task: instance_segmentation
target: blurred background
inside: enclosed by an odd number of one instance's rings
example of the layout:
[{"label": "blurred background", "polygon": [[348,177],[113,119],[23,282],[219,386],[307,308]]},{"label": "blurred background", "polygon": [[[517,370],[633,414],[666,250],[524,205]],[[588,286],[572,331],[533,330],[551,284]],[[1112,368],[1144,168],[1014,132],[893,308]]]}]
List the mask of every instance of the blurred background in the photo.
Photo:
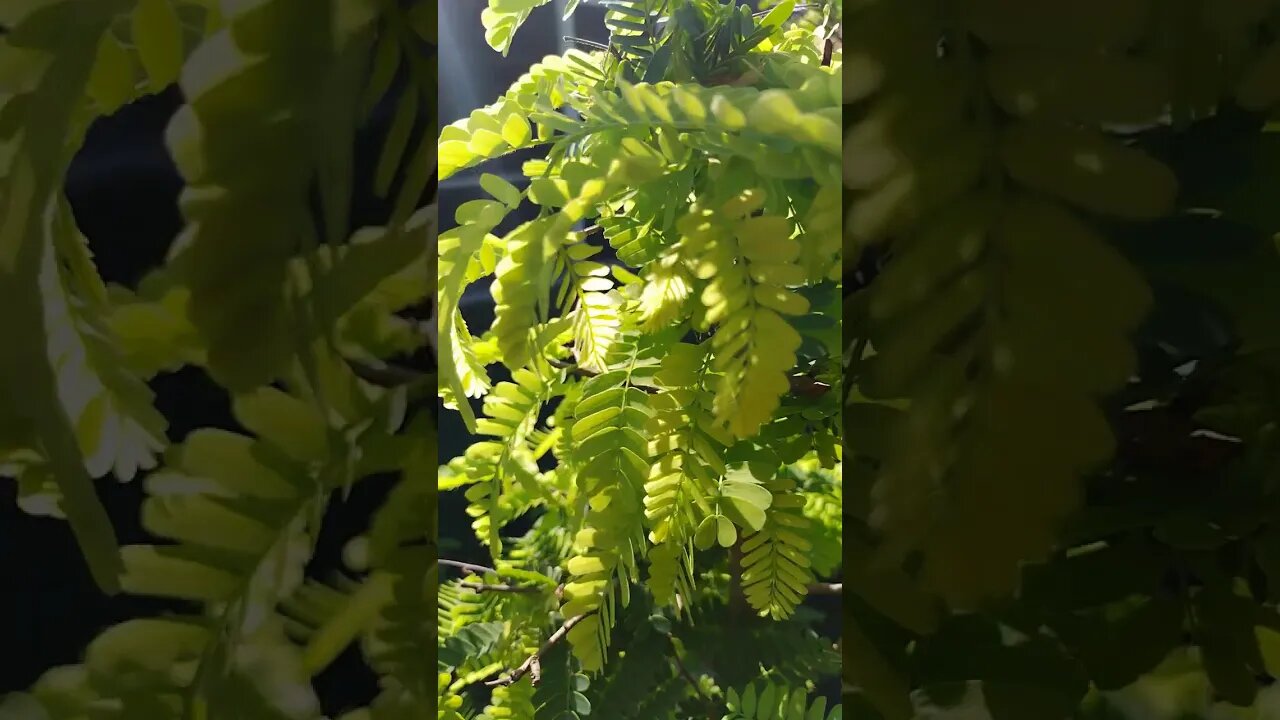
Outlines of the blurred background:
[{"label": "blurred background", "polygon": [[[29,688],[46,669],[79,662],[89,642],[108,626],[130,618],[161,613],[178,605],[161,600],[124,596],[104,598],[90,577],[66,522],[27,515],[16,507],[17,483],[0,478],[0,694]],[[105,281],[133,287],[150,271],[160,266],[183,224],[177,201],[183,183],[167,152],[163,136],[170,119],[182,102],[181,92],[174,86],[163,94],[143,99],[95,123],[68,173],[66,193]],[[150,382],[158,409],[169,421],[168,439],[177,443],[195,428],[214,427],[244,432],[232,418],[229,396],[200,370],[188,367],[178,372],[161,374]],[[342,569],[342,549],[349,539],[367,530],[367,520],[388,492],[394,477],[370,477],[354,485],[350,497],[332,501],[308,574],[323,580]],[[316,679],[323,710],[332,715],[368,702],[377,693],[376,681],[354,645]],[[97,486],[123,544],[147,541],[138,514],[144,497],[142,476],[126,484],[103,478]],[[356,138],[356,177],[372,177],[398,94],[391,92]],[[391,205],[375,196],[371,188],[357,185],[352,202],[352,228],[385,224]],[[429,352],[398,359],[423,371],[429,371]]]}]

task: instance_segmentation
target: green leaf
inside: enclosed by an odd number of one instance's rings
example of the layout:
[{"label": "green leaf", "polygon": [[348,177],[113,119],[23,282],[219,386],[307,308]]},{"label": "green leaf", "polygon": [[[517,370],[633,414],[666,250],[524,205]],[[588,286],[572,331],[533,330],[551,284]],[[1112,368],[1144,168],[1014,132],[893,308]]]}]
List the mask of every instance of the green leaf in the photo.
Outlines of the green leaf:
[{"label": "green leaf", "polygon": [[791,17],[795,10],[796,0],[780,0],[759,23],[762,27],[779,28]]},{"label": "green leaf", "polygon": [[233,412],[237,420],[247,429],[277,446],[292,458],[302,462],[321,460],[328,455],[328,432],[325,424],[314,408],[292,396],[274,388],[267,387],[235,398],[233,402]]},{"label": "green leaf", "polygon": [[513,209],[520,205],[524,198],[523,194],[519,189],[503,178],[492,174],[486,173],[481,175],[480,182],[483,189],[495,198],[503,203],[509,208]]},{"label": "green leaf", "polygon": [[1005,641],[1004,629],[989,618],[978,615],[952,616],[934,635],[919,642],[914,653],[920,683],[926,685],[980,680],[988,708],[994,720],[1015,720],[1031,717],[1068,717],[1078,706],[1088,688],[1088,679],[1074,658],[1052,639],[1044,634]]},{"label": "green leaf", "polygon": [[490,0],[489,7],[497,12],[506,13],[516,13],[530,10],[542,4],[545,4],[549,0]]},{"label": "green leaf", "polygon": [[764,132],[772,132],[785,133],[798,124],[801,116],[800,111],[788,93],[780,90],[767,90],[762,92],[752,105],[747,115],[747,121],[752,127]]},{"label": "green leaf", "polygon": [[711,548],[717,541],[718,529],[718,516],[708,516],[702,520],[697,529],[694,536],[694,542],[696,547],[701,550],[706,550]]},{"label": "green leaf", "polygon": [[778,690],[776,686],[770,683],[766,683],[758,698],[757,713],[758,720],[773,720],[774,714],[776,707]]},{"label": "green leaf", "polygon": [[103,114],[111,114],[132,100],[136,94],[135,66],[133,57],[111,33],[105,33],[102,37],[87,89],[89,95],[99,106]]},{"label": "green leaf", "polygon": [[162,547],[145,545],[131,545],[121,549],[125,570],[122,580],[122,587],[131,594],[160,596],[207,602],[218,602],[231,597],[240,587],[240,578],[233,572],[210,563],[208,558],[183,546]]},{"label": "green leaf", "polygon": [[889,618],[902,627],[920,635],[930,635],[938,626],[941,614],[938,599],[926,593],[904,572],[896,568],[879,568],[872,565],[872,553],[855,541],[852,546],[845,548],[845,579],[851,589],[874,609]]},{"label": "green leaf", "polygon": [[532,137],[531,127],[527,119],[519,114],[513,113],[504,121],[501,134],[503,139],[513,148],[523,147]]},{"label": "green leaf", "polygon": [[[753,684],[748,686],[742,694],[740,702],[740,709],[747,718],[754,714],[757,706],[757,699],[756,686]],[[731,702],[734,700],[731,697]]]},{"label": "green leaf", "polygon": [[724,480],[720,486],[720,492],[732,510],[738,514],[746,529],[757,531],[764,525],[766,518],[765,510],[772,504],[772,495],[768,490],[757,483],[738,480]]},{"label": "green leaf", "polygon": [[674,46],[670,43],[666,43],[651,56],[646,64],[643,81],[650,83],[655,83],[664,79],[670,65]]},{"label": "green leaf", "polygon": [[1231,704],[1244,708],[1252,704],[1258,692],[1257,675],[1265,671],[1264,662],[1253,622],[1256,612],[1254,603],[1249,599],[1234,594],[1226,588],[1210,584],[1196,596],[1194,604],[1197,615],[1196,635],[1201,647],[1205,670],[1217,694]]},{"label": "green leaf", "polygon": [[1256,637],[1267,673],[1273,677],[1280,677],[1280,631],[1265,626],[1257,626],[1255,629]]},{"label": "green leaf", "polygon": [[411,134],[418,118],[419,93],[413,91],[403,92],[398,102],[383,147],[375,172],[374,190],[381,197],[385,197],[388,193],[398,170],[404,161],[405,152],[409,143]]},{"label": "green leaf", "polygon": [[727,518],[723,516],[716,516],[717,528],[717,539],[721,547],[728,548],[732,546],[737,540],[737,534],[734,524]]},{"label": "green leaf", "polygon": [[170,0],[139,0],[132,14],[132,37],[142,64],[147,74],[151,91],[158,93],[178,80],[185,56],[181,23]]},{"label": "green leaf", "polygon": [[1108,622],[1099,618],[1091,621],[1078,641],[1068,634],[1067,639],[1073,645],[1088,669],[1091,679],[1100,689],[1111,690],[1125,687],[1158,666],[1173,650],[1182,644],[1184,636],[1184,609],[1182,604],[1174,599],[1157,597],[1147,600],[1124,616]]},{"label": "green leaf", "polygon": [[25,693],[9,693],[0,702],[0,720],[52,720],[44,705],[33,696]]},{"label": "green leaf", "polygon": [[143,618],[130,620],[110,628],[90,642],[85,653],[85,664],[89,670],[102,677],[118,676],[121,671],[143,669],[158,672],[170,672],[177,663],[195,659],[203,650],[209,639],[209,631],[196,623],[178,619]]},{"label": "green leaf", "polygon": [[[22,141],[10,163],[3,223],[0,227],[0,304],[9,310],[0,315],[0,330],[9,340],[0,350],[0,378],[11,404],[19,409],[18,417],[40,440],[52,466],[65,513],[96,582],[107,594],[119,591],[120,558],[112,524],[98,498],[84,463],[75,429],[57,394],[58,379],[48,360],[50,328],[46,327],[39,280],[51,261],[51,225],[57,213],[57,195],[69,157],[65,146],[73,115],[84,94],[99,41],[110,22],[112,7],[105,4],[87,7],[65,4],[46,7],[26,19],[13,34],[30,26],[34,39],[52,42],[53,60],[24,108]],[[64,17],[67,12],[82,13],[74,18]]]},{"label": "green leaf", "polygon": [[1262,532],[1253,545],[1253,551],[1255,559],[1266,578],[1268,595],[1273,600],[1280,599],[1280,527],[1273,526]]}]

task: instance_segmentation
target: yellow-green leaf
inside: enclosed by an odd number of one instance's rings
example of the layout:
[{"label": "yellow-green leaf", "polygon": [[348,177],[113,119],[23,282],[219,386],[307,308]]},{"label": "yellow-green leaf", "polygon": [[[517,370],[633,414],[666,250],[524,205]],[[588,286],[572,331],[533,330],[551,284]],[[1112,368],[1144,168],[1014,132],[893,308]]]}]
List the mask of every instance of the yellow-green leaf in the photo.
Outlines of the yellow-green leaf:
[{"label": "yellow-green leaf", "polygon": [[140,0],[132,13],[132,36],[142,64],[148,75],[150,89],[154,92],[160,92],[178,79],[184,61],[183,30],[175,10],[169,0]]}]

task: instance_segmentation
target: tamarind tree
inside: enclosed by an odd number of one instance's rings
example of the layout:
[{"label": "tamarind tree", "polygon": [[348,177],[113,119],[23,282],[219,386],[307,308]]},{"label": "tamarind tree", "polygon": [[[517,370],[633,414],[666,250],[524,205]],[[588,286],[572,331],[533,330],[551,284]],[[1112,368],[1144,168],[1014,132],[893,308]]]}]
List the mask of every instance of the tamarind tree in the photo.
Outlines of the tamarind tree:
[{"label": "tamarind tree", "polygon": [[[28,512],[66,520],[101,591],[163,598],[161,614],[124,620],[91,640],[80,664],[50,668],[30,690],[0,699],[0,716],[26,720],[211,718],[420,718],[428,705],[434,522],[434,416],[428,407],[430,258],[434,250],[434,6],[375,0],[19,0],[0,7],[0,316],[0,470]],[[63,192],[65,171],[96,120],[177,84],[183,103],[166,130],[168,153],[185,182],[179,202],[185,225],[164,261],[137,288],[106,285]],[[223,387],[237,423],[173,437],[147,383],[183,368],[196,368]],[[338,578],[314,575],[310,564],[327,508],[375,476],[393,487],[352,547],[349,572]],[[311,680],[355,643],[382,687],[366,708],[321,709]],[[94,486],[114,482],[145,482],[146,498],[138,510],[146,536],[119,538]],[[389,102],[403,126],[387,138],[376,172],[354,162],[356,140]],[[385,197],[386,212],[376,225],[352,218],[353,188],[367,185]],[[6,548],[5,553],[41,553],[43,548]]]},{"label": "tamarind tree", "polygon": [[[842,712],[820,680],[838,673],[839,655],[817,601],[840,590],[842,534],[841,349],[841,52],[829,38],[840,19],[840,4],[780,2],[764,9],[716,0],[614,0],[603,3],[609,38],[536,63],[497,101],[440,130],[439,177],[474,171],[486,196],[463,203],[439,240],[440,396],[478,439],[440,469],[439,491],[464,493],[478,557],[440,559],[438,718],[835,718]],[[505,53],[523,22],[547,0],[490,0],[482,18],[490,46]],[[488,328],[471,326],[459,307],[467,287],[487,282],[496,310]],[[526,151],[521,187],[483,171],[485,161]],[[532,219],[515,224],[507,216],[530,207]]]},{"label": "tamarind tree", "polygon": [[1025,2],[1000,0],[865,0],[846,13],[844,95],[844,427],[853,472],[843,673],[858,690],[853,716],[904,720],[961,703],[995,719],[1261,717],[1259,692],[1280,674],[1276,422],[1279,285],[1280,177],[1280,5],[1270,0]]}]

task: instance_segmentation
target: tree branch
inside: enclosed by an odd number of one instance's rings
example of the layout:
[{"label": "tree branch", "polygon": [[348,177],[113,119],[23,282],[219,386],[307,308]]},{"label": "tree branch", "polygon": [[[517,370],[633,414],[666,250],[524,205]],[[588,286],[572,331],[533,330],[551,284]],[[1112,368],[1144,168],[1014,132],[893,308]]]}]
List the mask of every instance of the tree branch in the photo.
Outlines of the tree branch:
[{"label": "tree branch", "polygon": [[564,622],[562,626],[554,632],[536,653],[532,655],[513,671],[494,680],[486,681],[485,685],[490,687],[511,685],[517,682],[532,670],[539,663],[542,656],[556,644],[565,638],[570,630],[577,624],[586,618],[596,613],[592,612],[576,616]]}]

